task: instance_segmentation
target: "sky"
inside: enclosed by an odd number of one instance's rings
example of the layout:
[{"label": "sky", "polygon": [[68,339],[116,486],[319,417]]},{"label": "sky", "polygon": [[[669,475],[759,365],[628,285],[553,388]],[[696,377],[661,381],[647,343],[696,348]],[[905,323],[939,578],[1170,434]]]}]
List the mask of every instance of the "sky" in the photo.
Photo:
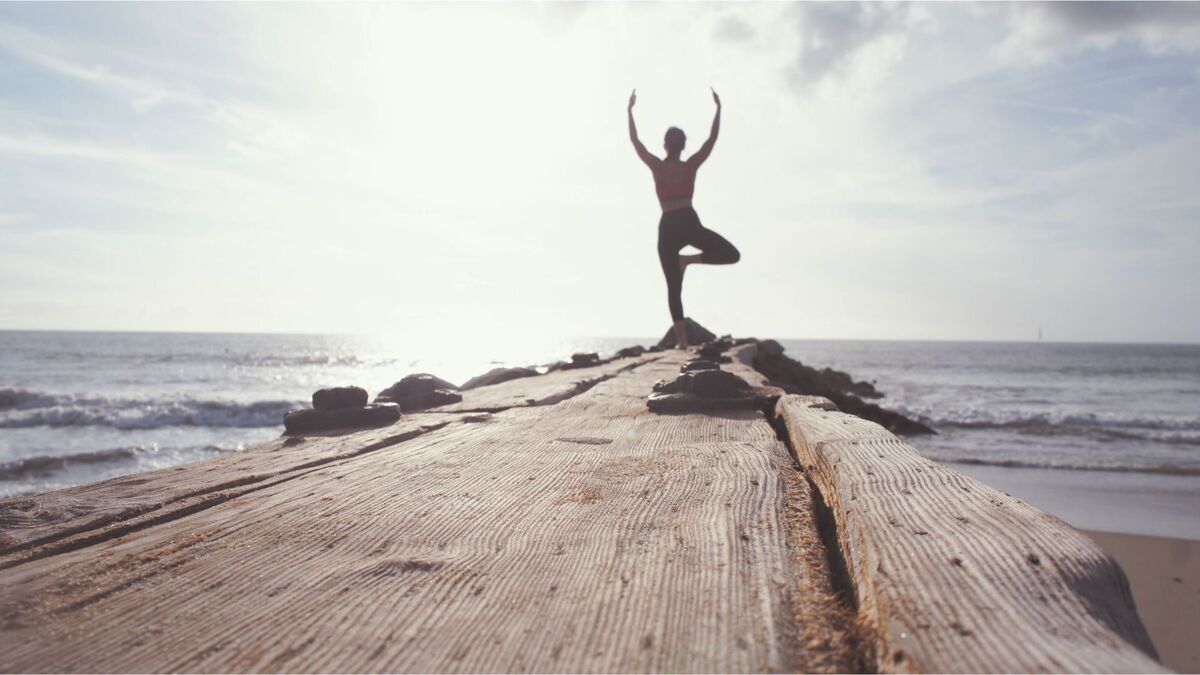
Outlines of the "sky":
[{"label": "sky", "polygon": [[858,4],[854,3],[120,4],[0,3],[0,328],[405,334],[655,336],[669,327],[666,292],[655,248],[659,211],[651,176],[629,143],[624,107],[633,88],[640,138],[659,155],[666,127],[681,126],[693,151],[706,137],[714,110],[710,85],[724,101],[720,138],[697,180],[695,207],[702,221],[741,249],[740,264],[688,268],[683,299],[686,313],[718,333],[783,338],[1033,340],[1143,342],[1200,342],[1200,3]]}]

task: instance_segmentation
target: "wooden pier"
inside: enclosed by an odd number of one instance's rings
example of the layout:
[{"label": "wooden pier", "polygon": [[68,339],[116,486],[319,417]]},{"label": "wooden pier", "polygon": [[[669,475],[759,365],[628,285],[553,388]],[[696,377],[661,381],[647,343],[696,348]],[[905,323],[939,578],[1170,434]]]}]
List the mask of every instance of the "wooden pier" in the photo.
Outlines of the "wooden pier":
[{"label": "wooden pier", "polygon": [[[688,355],[670,350],[468,390],[461,403],[407,416],[385,428],[283,439],[208,461],[0,503],[0,671],[322,671],[519,672],[1160,671],[1119,567],[1086,538],[1051,516],[930,461],[877,425],[837,412],[823,399],[785,396],[763,409],[658,416],[645,408],[653,382],[675,375]],[[755,385],[767,384],[749,365],[754,343],[737,348],[728,369]]]}]

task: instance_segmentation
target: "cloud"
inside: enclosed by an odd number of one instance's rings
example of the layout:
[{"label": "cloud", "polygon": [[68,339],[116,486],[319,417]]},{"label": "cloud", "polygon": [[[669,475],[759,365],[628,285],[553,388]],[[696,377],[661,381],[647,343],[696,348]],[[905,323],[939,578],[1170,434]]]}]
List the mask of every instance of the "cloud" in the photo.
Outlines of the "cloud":
[{"label": "cloud", "polygon": [[791,78],[800,84],[813,84],[828,77],[846,74],[858,59],[872,47],[888,40],[903,37],[909,28],[910,9],[908,4],[862,2],[802,2],[793,7],[799,33],[799,48],[790,72]]},{"label": "cloud", "polygon": [[209,94],[182,82],[166,83],[120,71],[102,62],[107,55],[103,51],[85,55],[64,40],[49,37],[0,20],[0,52],[5,52],[27,64],[61,76],[85,83],[125,102],[137,113],[145,113],[165,105],[172,104],[196,110],[236,135],[238,146],[266,156],[276,151],[293,149],[304,141],[303,133],[277,116],[243,102],[231,100]]},{"label": "cloud", "polygon": [[756,31],[746,21],[735,15],[727,15],[718,20],[714,30],[716,37],[725,41],[737,44],[744,44],[753,40],[756,36]]},{"label": "cloud", "polygon": [[1123,41],[1133,41],[1151,54],[1200,51],[1200,4],[1189,2],[1028,2],[1000,6],[1007,19],[1011,32],[1000,48],[1001,53],[1037,62],[1046,60],[1058,54],[1075,52],[1091,48],[1105,49]]}]

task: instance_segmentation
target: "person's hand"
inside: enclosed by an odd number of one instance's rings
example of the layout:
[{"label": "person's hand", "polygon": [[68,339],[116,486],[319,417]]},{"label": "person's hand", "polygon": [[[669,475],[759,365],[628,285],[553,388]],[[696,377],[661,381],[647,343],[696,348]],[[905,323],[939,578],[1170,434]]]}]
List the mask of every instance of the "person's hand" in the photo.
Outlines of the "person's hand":
[{"label": "person's hand", "polygon": [[721,102],[719,97],[715,90],[710,87],[710,89],[712,92],[714,102],[719,109],[721,106]]},{"label": "person's hand", "polygon": [[631,94],[629,101],[628,108],[631,110],[634,106],[636,102],[636,90],[635,88]]}]

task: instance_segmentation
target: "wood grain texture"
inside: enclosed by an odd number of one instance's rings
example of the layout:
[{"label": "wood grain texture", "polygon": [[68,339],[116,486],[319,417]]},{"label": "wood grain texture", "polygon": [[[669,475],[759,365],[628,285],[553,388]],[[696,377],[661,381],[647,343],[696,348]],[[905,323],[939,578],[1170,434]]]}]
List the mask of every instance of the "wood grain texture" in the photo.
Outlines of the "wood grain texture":
[{"label": "wood grain texture", "polygon": [[[758,411],[723,411],[706,415],[654,415],[644,405],[651,383],[678,370],[683,357],[671,354],[631,371],[627,370],[555,405],[519,408],[461,421],[367,452],[353,453],[170,520],[0,569],[0,671],[425,671],[440,672],[617,671],[845,671],[851,666],[812,513],[808,490],[767,420]],[[342,437],[343,448],[369,445],[376,431]]]},{"label": "wood grain texture", "polygon": [[617,358],[597,366],[555,371],[537,376],[517,379],[463,391],[463,402],[435,408],[437,412],[450,413],[469,411],[498,411],[516,407],[551,405],[580,394],[596,384],[622,373],[631,371],[647,363],[663,358],[663,354],[656,353],[634,357]]},{"label": "wood grain texture", "polygon": [[877,634],[876,665],[882,672],[1162,672],[1148,636],[1136,612],[1125,575],[1117,564],[1088,538],[1056,518],[962,474],[932,462],[880,426],[830,409],[829,402],[815,397],[784,396],[775,411],[784,424],[797,461],[805,467],[836,522],[838,541],[862,615],[873,624]]},{"label": "wood grain texture", "polygon": [[168,517],[168,513],[186,511],[200,504],[228,498],[230,491],[240,492],[315,466],[354,454],[372,451],[459,420],[466,411],[501,410],[511,407],[552,404],[578,394],[598,382],[660,357],[656,356],[619,359],[596,367],[561,371],[526,379],[525,386],[515,381],[477,389],[465,394],[461,403],[424,413],[408,413],[396,424],[361,432],[347,439],[347,431],[302,434],[300,438],[283,438],[200,465],[170,468],[32,496],[0,500],[0,556],[73,536],[95,536],[97,531],[123,528]]},{"label": "wood grain texture", "polygon": [[205,462],[142,473],[36,495],[0,500],[0,568],[15,559],[43,553],[29,550],[73,537],[86,537],[146,520],[167,517],[168,513],[194,508],[199,504],[218,500],[323,464],[378,449],[433,431],[469,416],[409,415],[392,425],[351,435],[324,434],[282,438],[239,452],[231,453]]}]

